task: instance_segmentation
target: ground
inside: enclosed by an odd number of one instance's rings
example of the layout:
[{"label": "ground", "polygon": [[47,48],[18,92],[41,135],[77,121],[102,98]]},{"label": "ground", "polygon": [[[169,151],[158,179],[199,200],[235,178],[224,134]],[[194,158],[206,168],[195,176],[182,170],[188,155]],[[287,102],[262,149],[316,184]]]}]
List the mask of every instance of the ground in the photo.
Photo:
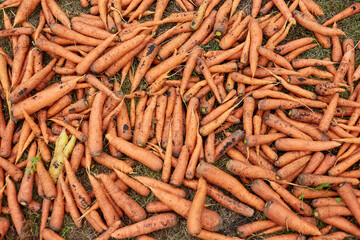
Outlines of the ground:
[{"label": "ground", "polygon": [[[214,210],[224,218],[224,228],[219,233],[229,236],[237,237],[236,228],[240,225],[253,221],[266,219],[262,213],[257,211],[251,219],[232,212],[222,207],[210,198],[206,197],[206,203],[210,205],[209,209]],[[98,235],[87,222],[83,220],[83,228],[77,229],[73,223],[70,216],[66,214],[60,235],[66,239],[71,239],[75,240],[82,239],[92,239]],[[158,239],[168,240],[175,239],[197,239],[188,234],[186,228],[186,220],[179,216],[177,227],[152,233],[148,235]],[[346,0],[341,1],[335,0],[314,0],[321,6],[324,11],[325,15],[317,18],[318,22],[322,23],[327,19],[355,2],[356,1]],[[338,27],[346,33],[348,38],[352,38],[356,45],[360,39],[360,13],[338,23]],[[23,239],[37,239],[39,233],[40,213],[36,213],[23,208],[24,213],[27,220],[28,231],[26,235]],[[89,8],[82,9],[79,1],[69,0],[62,1],[57,1],[69,18],[79,15],[81,13],[89,13]],[[325,49],[320,46],[310,50],[301,56],[303,58],[316,58],[320,59],[331,56],[331,50]],[[313,36],[312,32],[305,29],[300,26],[294,26],[290,31],[288,36],[282,43],[302,37]],[[150,176],[159,179],[160,175],[137,163],[134,169],[134,175],[141,175]],[[144,207],[150,201],[155,200],[154,195],[145,198],[132,191],[127,192],[131,196]],[[77,177],[83,182],[86,188],[90,191],[91,187],[85,171],[82,167],[77,173]],[[175,12],[181,11],[180,7],[174,1],[170,1],[169,6],[166,8],[165,15]],[[39,6],[28,20],[32,25],[37,26],[38,16],[40,10]],[[5,239],[13,240],[18,239],[13,225],[12,225]],[[10,55],[10,44],[5,37],[0,40],[0,46],[4,48]],[[247,14],[251,8],[251,1],[243,0],[238,9],[244,8]],[[92,169],[95,173],[106,172],[110,170],[95,163]],[[217,42],[213,40],[208,45],[203,47],[207,50],[213,50],[218,49]],[[229,157],[225,156],[215,164],[225,170],[225,164]],[[16,8],[6,9],[6,13],[13,19],[16,12]],[[183,188],[187,193],[187,199],[192,200],[195,191]],[[128,92],[130,88],[130,84],[127,79],[123,86],[123,92]],[[360,62],[360,50],[356,50],[356,67]],[[171,23],[159,28],[158,32],[161,32],[170,27]],[[124,225],[130,224],[130,220],[126,218],[122,219]],[[252,236],[247,239],[263,239],[263,236]],[[41,201],[34,191],[34,200]],[[146,88],[146,84],[143,82],[140,88]],[[0,29],[3,29],[2,21],[0,21]],[[133,70],[136,70],[136,63],[134,63]],[[222,133],[216,137],[223,138]],[[57,81],[60,79],[55,77],[53,81]],[[120,74],[115,78],[120,80]],[[2,12],[0,12],[0,20],[2,18]],[[3,204],[7,205],[6,201],[3,200]],[[154,4],[149,9],[154,9]],[[176,74],[172,77],[176,80]],[[345,38],[341,36],[341,41]],[[269,1],[265,0],[263,4]],[[322,226],[320,222],[318,226]],[[357,164],[356,168],[360,167]]]}]

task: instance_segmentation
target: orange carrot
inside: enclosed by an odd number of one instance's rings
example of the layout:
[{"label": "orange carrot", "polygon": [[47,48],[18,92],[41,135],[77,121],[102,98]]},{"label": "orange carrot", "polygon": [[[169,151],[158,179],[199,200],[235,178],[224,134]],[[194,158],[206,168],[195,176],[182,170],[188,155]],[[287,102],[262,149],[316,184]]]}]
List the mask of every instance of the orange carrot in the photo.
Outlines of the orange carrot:
[{"label": "orange carrot", "polygon": [[[319,229],[315,226],[309,223],[302,219],[293,212],[285,207],[277,201],[275,200],[271,200],[266,203],[264,210],[264,213],[266,217],[275,222],[281,225],[289,227],[289,228],[294,230],[303,234],[320,235],[321,235]],[[278,215],[282,215],[281,217]]]},{"label": "orange carrot", "polygon": [[171,213],[165,213],[157,215],[156,215],[144,220],[134,224],[118,229],[111,234],[112,237],[117,238],[127,238],[139,236],[141,235],[150,233],[157,230],[173,227],[177,222],[177,218],[175,214]]},{"label": "orange carrot", "polygon": [[160,171],[162,167],[162,163],[161,159],[160,159],[150,152],[124,140],[124,139],[107,134],[105,137],[107,138],[110,143],[114,145],[117,149],[125,154],[130,157],[134,159],[143,163],[143,164],[156,171]]},{"label": "orange carrot", "polygon": [[201,221],[204,204],[206,195],[207,188],[207,184],[205,180],[201,177],[198,182],[197,190],[193,200],[191,204],[188,216],[187,223],[187,228],[188,232],[192,235],[198,235],[201,231]]},{"label": "orange carrot", "polygon": [[[197,168],[197,173],[205,178],[209,182],[221,187],[225,189],[231,193],[241,201],[260,210],[264,208],[264,203],[261,199],[250,193],[243,187],[243,185],[234,178],[228,174],[227,174],[216,167],[210,164],[201,161]],[[236,190],[235,188],[236,185]]]}]

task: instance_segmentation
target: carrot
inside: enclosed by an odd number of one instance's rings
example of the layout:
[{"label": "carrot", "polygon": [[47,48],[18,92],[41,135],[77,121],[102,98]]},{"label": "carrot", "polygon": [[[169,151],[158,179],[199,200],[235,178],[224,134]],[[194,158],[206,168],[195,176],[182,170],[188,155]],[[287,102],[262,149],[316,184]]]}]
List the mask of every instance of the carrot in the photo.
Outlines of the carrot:
[{"label": "carrot", "polygon": [[293,233],[288,233],[290,234],[276,235],[278,236],[267,237],[264,239],[269,240],[287,240],[285,239],[290,240],[304,240],[307,238],[304,236],[299,234]]},{"label": "carrot", "polygon": [[307,216],[311,216],[312,214],[312,209],[309,205],[305,203],[301,200],[293,195],[289,192],[283,187],[277,183],[272,181],[269,181],[270,185],[282,198],[288,204],[295,210],[302,215]]},{"label": "carrot", "polygon": [[136,240],[155,240],[155,239],[146,235],[142,235],[138,237],[137,236]]},{"label": "carrot", "polygon": [[324,206],[320,207],[316,207],[318,208],[314,209],[314,213],[313,213],[316,218],[324,218],[340,216],[349,216],[353,215],[349,209],[347,207],[343,206]]},{"label": "carrot", "polygon": [[144,209],[136,202],[124,192],[120,189],[120,187],[113,182],[108,175],[103,174],[99,174],[98,177],[100,179],[104,186],[107,191],[115,202],[117,206],[119,206],[131,220],[137,222],[145,219],[146,218],[146,214]]},{"label": "carrot", "polygon": [[243,177],[256,179],[257,178],[262,178],[266,179],[275,180],[275,172],[268,169],[265,169],[259,166],[251,165],[241,161],[237,160],[229,160],[226,166],[227,170],[239,176]]},{"label": "carrot", "polygon": [[290,210],[286,208],[276,200],[271,200],[266,203],[264,210],[264,213],[266,217],[275,222],[281,225],[286,226],[291,229],[301,233],[304,234],[317,235],[321,235],[319,229],[315,226],[309,223],[302,219],[293,212]]},{"label": "carrot", "polygon": [[[191,207],[191,203],[190,201],[160,189],[156,188],[150,188],[158,199],[163,202],[171,208],[177,213],[185,218],[188,218],[190,209]],[[222,218],[216,213],[212,211],[205,208],[202,213],[201,218],[201,223],[203,228],[213,231],[216,231],[222,228]]]},{"label": "carrot", "polygon": [[136,71],[135,74],[131,87],[131,92],[132,92],[137,88],[140,83],[140,82],[145,75],[147,70],[150,68],[152,62],[155,58],[159,50],[158,44],[152,43],[147,44],[147,45],[145,49],[145,53],[141,59],[139,65],[139,66]]},{"label": "carrot", "polygon": [[128,176],[124,173],[115,169],[114,170],[119,178],[120,179],[127,185],[131,188],[138,193],[143,196],[148,196],[150,193],[150,189],[140,182]]},{"label": "carrot", "polygon": [[25,232],[25,219],[20,207],[20,206],[17,200],[17,196],[16,189],[15,185],[8,175],[5,179],[6,181],[6,185],[8,205],[10,212],[11,218],[14,224],[17,234],[21,237]]},{"label": "carrot", "polygon": [[173,227],[177,222],[177,218],[175,214],[169,213],[163,213],[165,214],[160,214],[149,218],[134,224],[119,229],[115,231],[111,234],[111,237],[118,238],[127,238],[134,237],[153,232],[162,229]]},{"label": "carrot", "polygon": [[331,18],[326,21],[323,25],[324,26],[328,26],[336,22],[338,22],[343,19],[351,16],[355,14],[360,12],[360,4],[358,3],[354,3],[339,13],[335,15]]},{"label": "carrot", "polygon": [[66,205],[69,210],[69,212],[76,226],[79,228],[82,226],[80,218],[80,214],[75,202],[68,187],[63,178],[63,176],[62,174],[59,176],[58,183],[61,187],[64,197],[66,201]]},{"label": "carrot", "polygon": [[199,7],[190,25],[190,26],[192,29],[194,31],[198,29],[203,21],[204,15],[205,15],[205,11],[210,3],[212,2],[208,0],[204,0]]},{"label": "carrot", "polygon": [[156,213],[172,211],[172,209],[167,206],[167,205],[160,201],[151,201],[153,202],[148,202],[146,205],[146,211],[149,213]]},{"label": "carrot", "polygon": [[[15,123],[14,121],[10,119],[7,124],[5,129],[3,133],[3,136],[1,140],[0,149],[0,155],[7,158],[8,157],[10,156],[11,152],[11,142],[15,128]],[[3,137],[6,136],[8,137]]]},{"label": "carrot", "polygon": [[192,48],[200,42],[202,42],[208,35],[211,31],[214,23],[214,20],[216,16],[216,12],[215,10],[211,11],[211,12],[208,17],[206,17],[200,26],[190,38],[178,49],[179,53],[184,52],[190,51]]},{"label": "carrot", "polygon": [[[342,232],[338,231],[340,232],[335,232],[328,234],[323,234],[323,236],[311,237],[310,240],[325,239],[323,238],[328,239],[336,238],[340,239],[344,239],[349,236],[348,235],[347,233]],[[332,225],[328,225],[326,226],[330,226]]]},{"label": "carrot", "polygon": [[43,238],[45,239],[43,240],[66,240],[57,234],[57,233],[50,229],[46,228],[41,232]]},{"label": "carrot", "polygon": [[229,1],[225,1],[219,9],[217,13],[213,29],[216,36],[221,37],[227,32],[228,27],[228,23],[229,21],[227,16],[231,10],[232,2],[233,1],[227,0]]},{"label": "carrot", "polygon": [[29,37],[25,35],[21,35],[18,40],[16,47],[13,48],[15,49],[14,56],[15,56],[13,62],[11,80],[11,86],[13,87],[17,86],[20,80],[21,68],[25,61],[25,57],[28,49],[29,47],[30,39]]},{"label": "carrot", "polygon": [[115,222],[113,222],[115,223],[111,225],[106,231],[96,238],[94,239],[97,240],[105,240],[109,239],[112,233],[121,225],[121,221],[119,220]]},{"label": "carrot", "polygon": [[82,185],[77,179],[73,170],[72,169],[70,164],[66,158],[64,158],[64,162],[65,170],[67,174],[67,179],[71,182],[70,187],[74,197],[74,199],[80,210],[85,210],[90,207],[91,203],[91,199]]},{"label": "carrot", "polygon": [[234,105],[234,106],[230,108],[223,113],[218,117],[212,121],[200,127],[199,131],[202,136],[206,136],[208,135],[217,128],[228,118],[231,113],[237,106],[238,105]]},{"label": "carrot", "polygon": [[127,52],[135,48],[145,39],[146,35],[142,34],[140,34],[132,39],[127,41],[116,44],[114,47],[99,58],[91,65],[91,71],[95,73],[99,73],[103,71],[109,67],[114,63],[115,63],[118,58],[122,56]]},{"label": "carrot", "polygon": [[[241,201],[260,210],[264,208],[264,202],[260,199],[246,190],[241,183],[231,176],[222,171],[216,167],[210,164],[201,161],[197,168],[197,173],[205,178],[209,182],[221,187],[225,189],[231,193]],[[235,188],[236,185],[236,190]]]},{"label": "carrot", "polygon": [[236,41],[239,36],[248,25],[248,24],[250,20],[250,16],[247,16],[237,25],[233,28],[231,29],[229,29],[228,33],[223,36],[219,44],[219,46],[223,49],[229,49]]},{"label": "carrot", "polygon": [[136,140],[136,144],[141,146],[145,146],[150,134],[150,130],[152,122],[152,117],[156,106],[157,100],[157,96],[154,96],[149,99],[150,103],[146,110],[145,110],[141,125],[138,138]]},{"label": "carrot", "polygon": [[0,238],[2,240],[6,234],[10,226],[10,222],[7,218],[1,217],[0,220],[1,223]]},{"label": "carrot", "polygon": [[329,130],[331,120],[332,120],[339,96],[338,92],[337,94],[336,92],[332,97],[327,109],[324,114],[319,124],[319,130],[323,132],[325,132]]},{"label": "carrot", "polygon": [[49,227],[53,230],[58,232],[61,228],[63,223],[64,213],[65,206],[64,205],[62,189],[60,184],[57,184],[57,194],[55,199],[54,202],[53,208],[50,219]]},{"label": "carrot", "polygon": [[187,145],[183,145],[180,152],[177,164],[173,173],[171,176],[170,181],[170,183],[176,186],[180,186],[184,178],[186,170],[187,165],[190,157],[190,153],[188,148]]},{"label": "carrot", "polygon": [[198,235],[201,231],[201,221],[204,204],[207,190],[207,184],[204,178],[200,177],[199,182],[198,180],[197,190],[189,210],[187,222],[187,228],[188,232],[192,235]]},{"label": "carrot", "polygon": [[37,144],[33,143],[30,148],[29,150],[27,163],[25,177],[23,177],[21,183],[18,194],[17,199],[18,197],[18,201],[21,205],[28,206],[32,199],[33,186],[34,182],[34,169],[32,169],[33,161],[40,160],[35,158],[36,154]]},{"label": "carrot", "polygon": [[302,13],[296,10],[294,11],[293,12],[293,16],[298,23],[304,27],[312,31],[317,32],[324,35],[345,35],[345,33],[339,29],[334,29],[328,28],[322,25],[316,23],[312,21],[306,16]]},{"label": "carrot", "polygon": [[255,72],[257,65],[259,53],[258,52],[258,47],[261,46],[263,38],[262,31],[258,22],[253,18],[251,18],[249,22],[250,34],[251,43],[249,51],[249,60],[252,76],[253,78],[255,73]]},{"label": "carrot", "polygon": [[[311,137],[310,137],[301,131],[296,128],[292,125],[288,124],[287,122],[282,120],[276,116],[272,114],[267,114],[264,119],[264,123],[269,126],[283,133],[288,135],[288,136],[300,139],[308,140],[312,140]],[[280,138],[279,140],[276,141],[280,141]]]},{"label": "carrot", "polygon": [[357,200],[356,195],[353,189],[349,183],[345,183],[340,185],[337,187],[337,192],[338,192],[340,197],[342,198],[346,205],[354,216],[357,222],[359,222],[360,213],[359,210],[359,203]]},{"label": "carrot", "polygon": [[314,40],[313,38],[307,37],[306,38],[302,38],[295,40],[289,42],[283,45],[280,45],[276,46],[276,50],[279,54],[283,55],[288,53],[296,49],[307,45],[312,43]]},{"label": "carrot", "polygon": [[358,179],[354,178],[347,178],[331,176],[318,175],[314,174],[300,174],[297,179],[300,185],[311,186],[318,186],[325,183],[329,184],[329,186],[337,185],[343,183],[349,183],[353,185],[359,184],[358,183]]},{"label": "carrot", "polygon": [[328,150],[340,146],[341,144],[334,141],[326,141],[328,142],[320,141],[312,141],[308,140],[298,139],[282,138],[284,139],[279,139],[275,141],[275,148],[281,151],[296,151],[300,150],[315,151],[319,151]]},{"label": "carrot", "polygon": [[331,217],[323,219],[320,220],[335,227],[351,234],[355,236],[360,237],[359,230],[360,232],[360,230],[356,225],[352,223],[348,220],[343,217],[339,216],[334,216],[336,217]]},{"label": "carrot", "polygon": [[40,2],[40,0],[29,0],[27,1],[22,1],[16,13],[13,25],[15,26],[16,25],[26,20],[33,12],[37,6]]},{"label": "carrot", "polygon": [[263,220],[261,221],[256,221],[249,223],[241,225],[237,228],[237,233],[239,236],[244,238],[248,236],[261,230],[267,229],[278,225],[274,222],[270,220]]},{"label": "carrot", "polygon": [[46,0],[47,4],[48,7],[54,17],[59,21],[66,27],[70,29],[71,29],[71,26],[70,21],[66,15],[57,4],[54,0]]},{"label": "carrot", "polygon": [[95,177],[89,174],[89,178],[92,186],[95,193],[96,198],[99,204],[99,206],[104,216],[106,222],[108,226],[110,226],[119,220],[119,216],[117,214],[115,210],[107,198],[104,190],[101,185]]},{"label": "carrot", "polygon": [[275,5],[279,10],[285,18],[287,21],[291,22],[295,21],[291,18],[293,18],[291,11],[289,9],[286,4],[283,0],[277,0],[273,1]]},{"label": "carrot", "polygon": [[143,164],[156,171],[160,171],[162,167],[162,161],[157,157],[153,154],[148,151],[137,146],[124,140],[124,139],[107,134],[105,137],[107,138],[110,143],[114,145],[117,149],[125,154],[130,157],[138,161],[143,163]]}]

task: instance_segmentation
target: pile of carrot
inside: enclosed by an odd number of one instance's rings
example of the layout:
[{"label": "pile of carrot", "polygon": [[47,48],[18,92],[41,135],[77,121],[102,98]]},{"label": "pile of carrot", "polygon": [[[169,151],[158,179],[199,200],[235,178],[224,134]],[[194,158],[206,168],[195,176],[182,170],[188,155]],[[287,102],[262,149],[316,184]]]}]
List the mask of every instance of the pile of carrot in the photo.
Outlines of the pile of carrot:
[{"label": "pile of carrot", "polygon": [[[0,239],[4,239],[12,224],[20,238],[27,235],[24,208],[40,213],[39,239],[63,239],[59,233],[64,226],[64,215],[69,214],[78,229],[87,221],[98,234],[97,239],[128,239],[155,239],[147,235],[155,231],[176,226],[179,215],[186,219],[188,234],[201,239],[242,239],[257,235],[272,239],[344,239],[349,236],[360,238],[360,170],[354,168],[360,159],[360,118],[360,66],[355,67],[355,53],[359,39],[349,39],[336,23],[360,12],[360,3],[355,3],[321,24],[316,17],[324,14],[320,6],[312,0],[253,0],[250,14],[239,8],[239,0],[174,0],[183,11],[165,14],[170,0],[80,0],[80,4],[91,13],[69,18],[54,0],[6,0],[0,4],[0,9],[11,8],[17,13],[11,19],[4,10],[0,37],[7,39],[12,49],[8,52],[0,48],[1,109],[0,114],[0,201],[0,213]],[[237,236],[226,236],[218,232],[224,228],[223,217],[205,204],[207,195],[224,207],[249,219],[259,210],[267,219],[237,226]],[[331,57],[323,59],[304,59],[301,54],[319,45],[331,50]],[[286,42],[287,34],[299,25],[312,32],[316,38],[306,37]],[[144,198],[154,194],[157,200],[142,206],[127,193],[130,188]],[[141,164],[160,175],[158,179],[133,172]],[[92,189],[87,189],[77,177],[79,170],[86,173]],[[35,10],[40,9],[37,27],[26,21]],[[91,168],[95,163],[109,169],[104,173],[94,173]],[[206,51],[203,46],[216,41],[221,50]],[[189,188],[197,191],[193,197],[187,196],[184,191]],[[219,167],[219,159],[229,159],[225,167]],[[159,27],[166,24],[173,26],[162,32]],[[123,85],[129,78],[131,85],[128,89]],[[131,221],[130,226],[123,223],[125,217]],[[149,10],[155,4],[155,11]]]}]

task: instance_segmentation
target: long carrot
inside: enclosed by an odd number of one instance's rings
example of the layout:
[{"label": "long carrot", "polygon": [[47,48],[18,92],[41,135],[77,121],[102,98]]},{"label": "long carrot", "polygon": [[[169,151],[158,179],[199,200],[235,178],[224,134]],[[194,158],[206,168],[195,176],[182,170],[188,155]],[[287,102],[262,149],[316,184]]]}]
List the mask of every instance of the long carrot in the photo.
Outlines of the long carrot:
[{"label": "long carrot", "polygon": [[150,233],[157,230],[173,227],[177,222],[177,218],[175,214],[171,213],[166,213],[162,214],[156,215],[147,219],[126,227],[121,228],[115,231],[111,234],[112,237],[117,238],[126,238],[139,236],[145,234]]}]

